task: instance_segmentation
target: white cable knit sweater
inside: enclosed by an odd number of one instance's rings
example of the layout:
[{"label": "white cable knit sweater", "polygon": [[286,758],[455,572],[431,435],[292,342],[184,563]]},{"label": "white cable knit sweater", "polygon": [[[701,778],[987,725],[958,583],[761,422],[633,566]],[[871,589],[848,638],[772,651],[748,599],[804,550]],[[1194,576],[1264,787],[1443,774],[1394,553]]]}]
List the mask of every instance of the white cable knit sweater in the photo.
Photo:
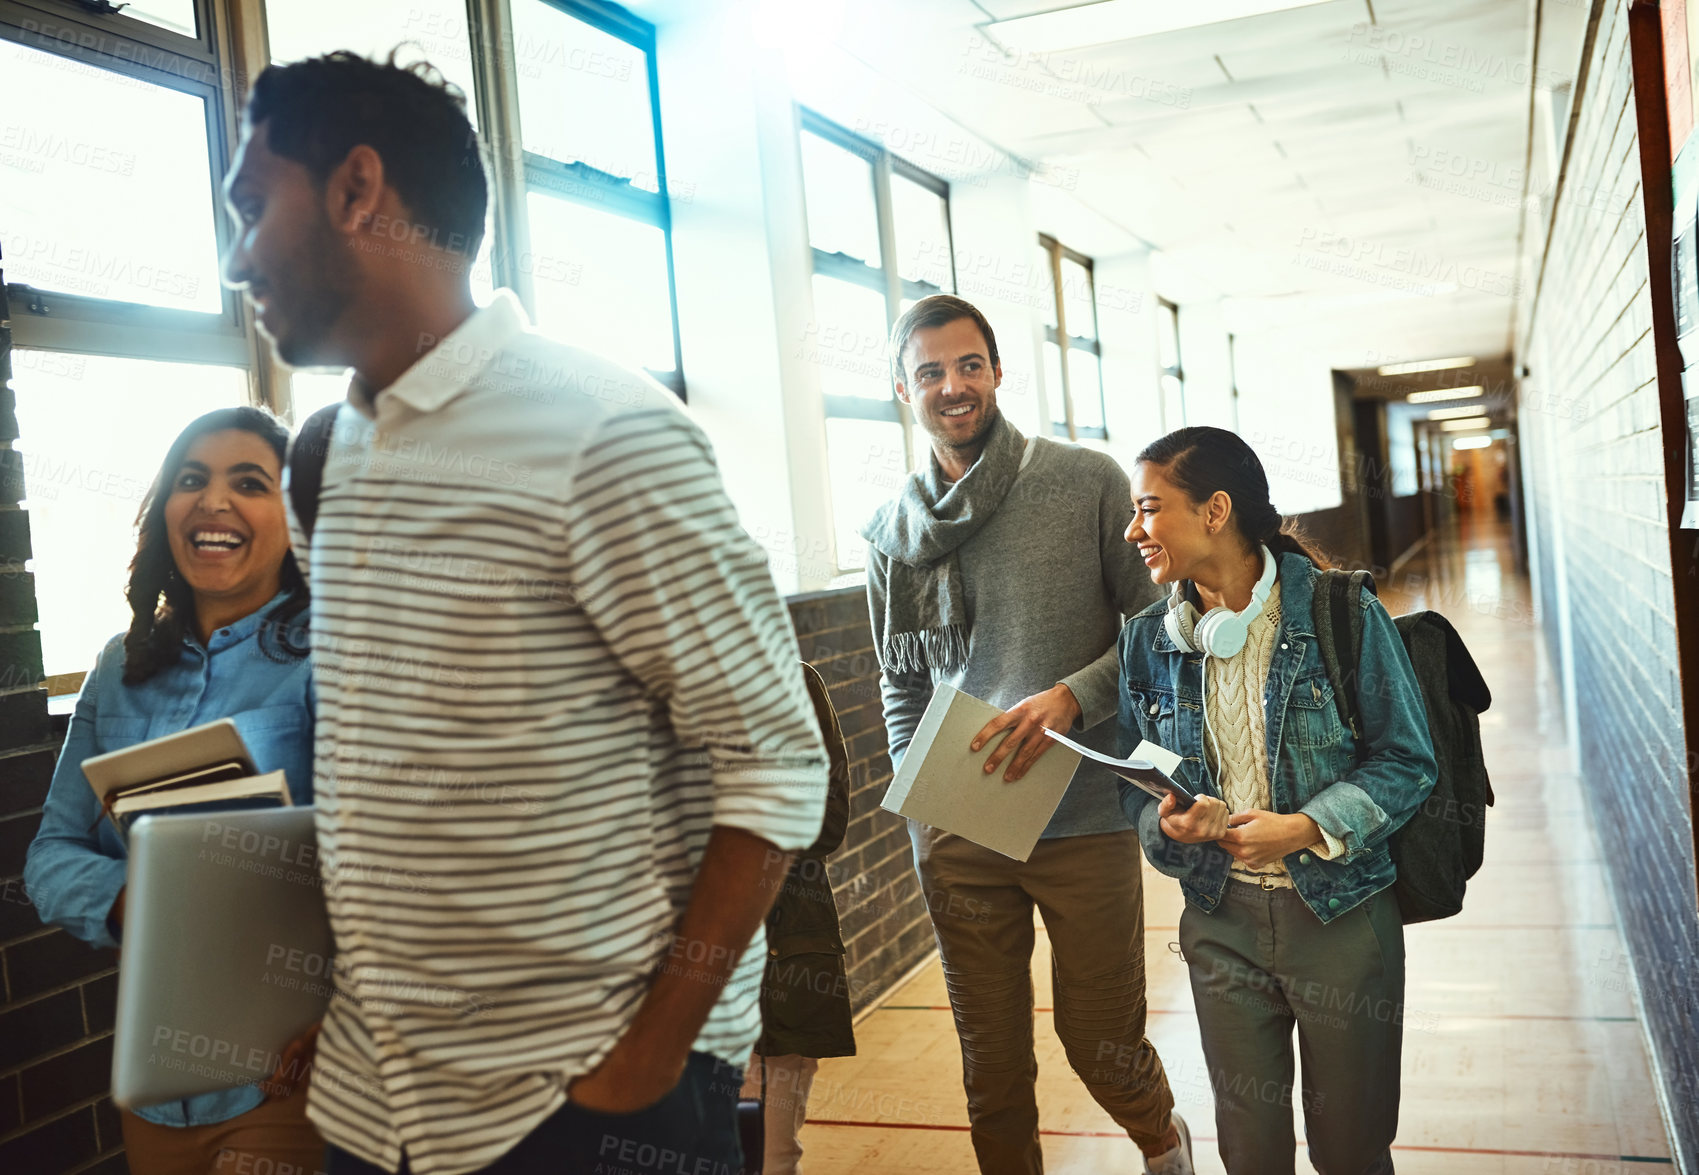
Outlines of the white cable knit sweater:
[{"label": "white cable knit sweater", "polygon": [[[1267,714],[1262,701],[1272,657],[1278,642],[1281,617],[1280,584],[1272,585],[1262,613],[1250,624],[1244,649],[1230,659],[1211,658],[1207,664],[1207,714],[1209,727],[1204,749],[1231,814],[1253,809],[1273,811],[1267,748]],[[1237,880],[1265,885],[1292,886],[1283,861],[1276,861],[1257,870],[1235,862],[1230,873]],[[1324,859],[1331,859],[1343,846],[1326,840],[1310,849]]]}]

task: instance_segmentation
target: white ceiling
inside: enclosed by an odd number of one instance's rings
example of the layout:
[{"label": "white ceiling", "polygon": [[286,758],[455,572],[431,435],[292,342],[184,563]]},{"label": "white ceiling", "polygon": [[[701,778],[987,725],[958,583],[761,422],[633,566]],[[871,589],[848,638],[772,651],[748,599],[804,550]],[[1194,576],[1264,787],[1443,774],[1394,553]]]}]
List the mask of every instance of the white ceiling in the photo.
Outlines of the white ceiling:
[{"label": "white ceiling", "polygon": [[[1503,355],[1509,347],[1518,265],[1519,206],[1529,139],[1531,0],[1342,0],[1107,44],[1004,56],[994,21],[1073,5],[1053,0],[863,0],[836,31],[840,46],[978,136],[1067,180],[1071,195],[1125,232],[1128,247],[1142,240],[1162,251],[1181,297],[1225,297],[1231,328],[1280,329],[1305,337],[1342,368],[1440,354]],[[1567,60],[1558,69],[1542,61],[1538,83],[1561,88],[1575,72]]]}]

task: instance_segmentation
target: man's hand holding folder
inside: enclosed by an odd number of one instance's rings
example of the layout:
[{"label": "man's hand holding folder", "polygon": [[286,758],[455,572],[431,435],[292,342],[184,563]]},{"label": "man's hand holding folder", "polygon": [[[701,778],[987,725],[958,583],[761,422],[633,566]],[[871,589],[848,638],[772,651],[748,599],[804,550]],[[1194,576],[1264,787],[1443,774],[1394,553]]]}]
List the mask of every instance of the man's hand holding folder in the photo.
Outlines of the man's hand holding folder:
[{"label": "man's hand holding folder", "polygon": [[974,737],[969,750],[977,752],[1001,732],[1009,731],[984,765],[984,773],[991,774],[1010,754],[1015,756],[1003,777],[1005,782],[1019,781],[1052,744],[1041,732],[1045,730],[1063,732],[1070,730],[1081,717],[1081,708],[1069,687],[1060,683],[1050,689],[1027,698],[986,724]]}]

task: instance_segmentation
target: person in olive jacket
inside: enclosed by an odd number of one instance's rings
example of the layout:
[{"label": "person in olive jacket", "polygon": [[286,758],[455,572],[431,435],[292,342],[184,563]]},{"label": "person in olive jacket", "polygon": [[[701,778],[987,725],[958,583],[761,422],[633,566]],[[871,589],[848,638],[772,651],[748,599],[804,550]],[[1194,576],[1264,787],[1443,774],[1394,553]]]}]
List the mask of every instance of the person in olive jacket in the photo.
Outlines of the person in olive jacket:
[{"label": "person in olive jacket", "polygon": [[849,763],[845,741],[823,679],[812,665],[801,665],[826,746],[829,762],[829,791],[821,832],[812,846],[797,854],[765,921],[769,956],[761,993],[763,1029],[748,1067],[743,1097],[763,1099],[764,1138],[762,1175],[799,1175],[802,1150],[799,1135],[807,1115],[807,1103],[820,1058],[854,1055],[852,1011],[837,910],[824,859],[841,845],[849,819]]}]

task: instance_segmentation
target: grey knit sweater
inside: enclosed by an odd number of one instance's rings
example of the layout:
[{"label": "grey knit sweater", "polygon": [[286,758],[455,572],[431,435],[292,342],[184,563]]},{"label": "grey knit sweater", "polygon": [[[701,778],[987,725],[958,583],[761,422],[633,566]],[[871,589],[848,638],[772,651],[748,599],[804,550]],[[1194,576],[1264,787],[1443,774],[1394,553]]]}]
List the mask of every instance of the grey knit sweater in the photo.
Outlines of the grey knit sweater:
[{"label": "grey knit sweater", "polygon": [[[1068,685],[1082,708],[1082,743],[1115,754],[1118,675],[1116,642],[1123,620],[1151,604],[1158,594],[1134,548],[1123,537],[1132,513],[1129,478],[1112,459],[1101,453],[1038,438],[1031,457],[993,517],[958,550],[972,627],[966,669],[947,676],[931,673],[886,674],[881,684],[892,763],[899,764],[939,680],[1005,709],[1060,682]],[[1053,838],[1127,830],[1113,777],[1102,768],[1082,763],[1043,836]],[[884,585],[870,563],[870,592],[876,648],[882,643]]]}]

